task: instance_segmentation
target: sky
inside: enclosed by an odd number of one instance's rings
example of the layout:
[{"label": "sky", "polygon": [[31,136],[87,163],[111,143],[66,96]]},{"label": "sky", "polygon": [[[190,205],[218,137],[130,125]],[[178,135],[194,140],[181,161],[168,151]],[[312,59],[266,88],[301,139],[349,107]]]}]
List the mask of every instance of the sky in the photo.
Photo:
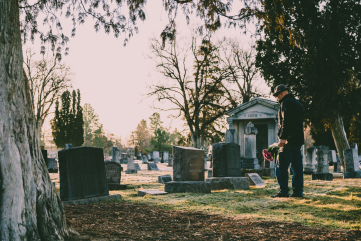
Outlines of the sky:
[{"label": "sky", "polygon": [[[160,38],[160,34],[168,22],[168,17],[162,6],[162,0],[152,0],[152,4],[146,4],[146,22],[138,22],[139,33],[134,35],[124,48],[123,44],[124,36],[115,37],[111,34],[107,34],[101,29],[98,33],[93,29],[94,21],[90,18],[82,25],[77,27],[76,35],[70,39],[67,45],[69,49],[69,55],[63,57],[62,62],[67,64],[75,74],[73,78],[73,89],[80,89],[81,95],[81,106],[88,102],[99,116],[99,122],[103,124],[105,130],[116,135],[122,137],[123,141],[134,131],[141,120],[146,119],[149,125],[149,118],[156,110],[152,108],[154,99],[145,98],[145,94],[149,91],[148,85],[160,78],[155,69],[153,61],[145,57],[149,54],[149,39],[153,37]],[[254,41],[249,35],[243,35],[239,29],[235,30],[222,29],[216,33],[216,37],[220,38],[224,36],[238,39],[248,45]],[[181,121],[168,118],[169,113],[160,112],[165,127],[176,128],[180,130],[184,129]],[[179,35],[189,36],[190,31],[184,20],[183,16],[179,15],[177,23]],[[62,24],[65,34],[71,35],[72,22],[68,19],[63,19]],[[23,51],[30,47],[37,53],[40,49],[40,43],[36,41],[33,43],[29,42],[23,47]],[[45,122],[45,131],[50,129],[49,121],[52,115]],[[261,84],[261,89],[268,93],[269,89],[265,84]],[[197,19],[191,19],[192,25],[197,24]],[[52,53],[48,52],[47,56],[51,57]],[[42,55],[38,54],[34,58]]]}]

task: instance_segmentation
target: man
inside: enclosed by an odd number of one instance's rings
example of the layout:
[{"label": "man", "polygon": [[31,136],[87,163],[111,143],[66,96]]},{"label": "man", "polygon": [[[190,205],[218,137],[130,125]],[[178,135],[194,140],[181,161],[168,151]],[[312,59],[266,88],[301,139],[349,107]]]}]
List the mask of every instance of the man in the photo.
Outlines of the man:
[{"label": "man", "polygon": [[293,172],[292,183],[293,189],[293,193],[290,197],[303,197],[303,164],[300,149],[304,142],[303,117],[303,108],[301,104],[292,94],[288,92],[289,89],[284,85],[279,85],[275,88],[273,96],[275,96],[280,106],[278,114],[278,134],[280,150],[279,151],[279,163],[276,168],[276,174],[277,180],[280,186],[280,192],[275,195],[272,195],[273,198],[284,197],[289,197],[288,178],[288,168],[290,164]]}]

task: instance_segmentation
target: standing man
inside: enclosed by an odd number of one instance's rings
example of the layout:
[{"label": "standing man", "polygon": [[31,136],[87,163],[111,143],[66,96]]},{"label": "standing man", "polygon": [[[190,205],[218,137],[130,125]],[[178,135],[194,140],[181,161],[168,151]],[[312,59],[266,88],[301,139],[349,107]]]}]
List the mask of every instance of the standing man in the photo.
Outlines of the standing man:
[{"label": "standing man", "polygon": [[288,168],[291,162],[291,168],[293,172],[292,183],[293,189],[293,193],[290,197],[303,197],[303,186],[304,182],[303,177],[303,164],[300,149],[304,142],[303,117],[303,108],[301,104],[292,94],[288,92],[289,89],[284,85],[279,85],[275,88],[273,96],[275,96],[280,106],[278,114],[278,134],[280,150],[279,151],[279,164],[276,168],[276,174],[277,180],[280,186],[280,192],[270,197],[274,198],[283,197],[289,197],[288,178]]}]

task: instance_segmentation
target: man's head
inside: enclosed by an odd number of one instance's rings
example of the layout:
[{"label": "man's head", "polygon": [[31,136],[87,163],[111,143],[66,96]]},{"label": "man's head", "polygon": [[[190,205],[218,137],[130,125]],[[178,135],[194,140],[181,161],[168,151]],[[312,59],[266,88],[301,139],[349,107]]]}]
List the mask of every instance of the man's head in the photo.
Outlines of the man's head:
[{"label": "man's head", "polygon": [[274,89],[274,93],[273,96],[276,97],[277,101],[280,101],[284,96],[288,94],[288,92],[289,88],[287,86],[283,85],[279,85]]}]

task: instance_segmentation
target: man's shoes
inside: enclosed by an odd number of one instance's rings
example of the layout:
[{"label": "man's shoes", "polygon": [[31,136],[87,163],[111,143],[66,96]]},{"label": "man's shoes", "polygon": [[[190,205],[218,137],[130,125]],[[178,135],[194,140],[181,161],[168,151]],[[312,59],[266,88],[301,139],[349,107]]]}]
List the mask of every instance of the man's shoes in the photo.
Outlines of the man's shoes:
[{"label": "man's shoes", "polygon": [[294,193],[289,196],[291,197],[303,197],[303,195],[301,194],[296,194]]},{"label": "man's shoes", "polygon": [[269,196],[272,198],[285,198],[283,197],[288,198],[289,196],[290,195],[285,195],[280,193],[278,193],[274,195]]}]

